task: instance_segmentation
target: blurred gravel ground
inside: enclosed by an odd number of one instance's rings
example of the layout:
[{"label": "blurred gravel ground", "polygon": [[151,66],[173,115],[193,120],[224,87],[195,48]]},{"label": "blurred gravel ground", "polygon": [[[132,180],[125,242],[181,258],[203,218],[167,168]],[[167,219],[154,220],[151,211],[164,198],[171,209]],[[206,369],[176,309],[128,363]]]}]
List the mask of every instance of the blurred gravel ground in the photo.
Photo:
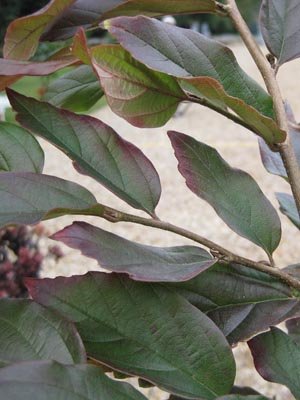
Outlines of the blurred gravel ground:
[{"label": "blurred gravel ground", "polygon": [[[256,137],[241,127],[237,127],[230,121],[199,105],[192,105],[187,107],[183,116],[174,117],[165,127],[157,129],[137,129],[116,116],[106,107],[97,112],[97,117],[110,125],[125,138],[139,146],[152,161],[160,174],[163,191],[162,196],[157,212],[160,218],[199,233],[242,255],[258,260],[266,259],[263,252],[256,246],[233,233],[216,215],[213,209],[187,189],[183,179],[178,172],[175,158],[166,134],[166,130],[176,130],[193,136],[199,140],[217,148],[225,159],[232,165],[248,172],[257,180],[264,192],[277,208],[274,192],[289,191],[288,185],[281,179],[267,174],[264,169],[260,160]],[[182,245],[189,241],[172,234],[123,223],[114,226],[100,219],[64,217],[44,223],[52,234],[76,219],[85,220],[133,240],[152,245]],[[77,174],[71,163],[64,155],[47,143],[43,142],[46,153],[46,162],[45,173],[59,176],[81,184],[90,189],[101,203],[129,212],[135,212],[90,178]],[[245,386],[253,386],[258,390],[269,396],[277,396],[278,400],[288,400],[293,399],[285,388],[279,385],[268,384],[260,378],[253,368],[251,358],[246,345],[242,344],[235,352],[239,372],[236,383]],[[43,276],[49,276],[81,274],[88,270],[95,270],[99,269],[96,263],[83,257],[77,252],[64,247],[66,255],[59,264],[49,264],[44,267]],[[279,73],[279,80],[282,86],[284,97],[288,98],[294,109],[296,115],[300,116],[300,104],[299,100],[300,90],[300,61],[294,61],[282,67]],[[291,225],[287,219],[283,216],[283,240],[275,255],[277,266],[283,266],[297,262],[300,258],[300,247],[294,245],[299,237],[299,231]],[[247,52],[239,43],[231,46],[244,69],[255,78],[261,80],[255,67]],[[152,390],[148,394],[149,400],[164,399],[163,395]]]}]

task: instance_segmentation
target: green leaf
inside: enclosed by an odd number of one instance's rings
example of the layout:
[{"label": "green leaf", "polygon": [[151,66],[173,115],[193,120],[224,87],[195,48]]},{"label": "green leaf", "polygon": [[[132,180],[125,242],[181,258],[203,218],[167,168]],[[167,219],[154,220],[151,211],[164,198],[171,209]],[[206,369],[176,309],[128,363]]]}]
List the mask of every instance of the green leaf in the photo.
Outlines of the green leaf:
[{"label": "green leaf", "polygon": [[177,159],[179,164],[179,170],[185,179],[187,185],[195,194],[209,203],[228,226],[237,233],[263,248],[268,254],[272,254],[279,244],[281,236],[281,226],[279,218],[276,211],[269,201],[264,195],[256,182],[250,175],[241,170],[232,168],[219,154],[215,149],[188,136],[177,132],[168,132]]},{"label": "green leaf", "polygon": [[62,179],[46,175],[27,173],[4,172],[0,174],[0,226],[4,226],[8,224],[34,224],[44,219],[53,218],[68,214],[89,214],[91,208],[95,206],[97,202],[93,195],[84,188],[72,182],[66,181]]},{"label": "green leaf", "polygon": [[12,105],[17,114],[17,120],[25,127],[49,141],[63,151],[73,160],[78,171],[91,176],[133,207],[144,210],[152,215],[159,200],[161,192],[160,180],[157,173],[152,164],[137,147],[123,139],[110,127],[99,120],[89,116],[79,115],[24,96],[10,90],[8,94]]},{"label": "green leaf", "polygon": [[266,44],[270,53],[276,57],[278,66],[300,57],[300,28],[299,24],[300,14],[300,5],[299,0],[263,0],[260,16],[261,30]]},{"label": "green leaf", "polygon": [[132,281],[124,275],[100,273],[94,273],[76,277],[38,280],[31,279],[26,282],[33,298],[40,303],[63,314],[67,318],[75,322],[86,348],[88,355],[113,368],[125,373],[143,378],[170,392],[192,399],[201,398],[211,400],[228,392],[231,388],[235,374],[235,366],[231,350],[223,335],[208,317],[191,305],[182,297],[159,284],[151,284]]},{"label": "green leaf", "polygon": [[202,99],[205,99],[217,106],[225,110],[229,108],[243,120],[260,136],[264,138],[267,143],[276,143],[284,141],[286,137],[286,133],[279,128],[274,120],[261,114],[257,110],[240,99],[227,94],[220,83],[214,79],[210,78],[187,78],[178,80],[182,88],[187,92]]},{"label": "green leaf", "polygon": [[[226,395],[221,397],[219,397],[215,400],[244,400],[242,399],[249,400],[270,400],[265,397],[251,388],[247,388],[247,387],[243,388],[237,387],[234,386],[232,390],[231,394]],[[182,398],[180,398],[176,396],[171,395],[168,400],[185,400]]]},{"label": "green leaf", "polygon": [[63,13],[66,8],[73,4],[75,0],[52,0],[49,4],[34,14],[17,19],[10,24],[7,30],[3,51],[5,58],[20,60],[27,60],[32,56],[33,56],[37,48],[39,40],[42,34],[49,25],[53,23],[58,16]]},{"label": "green leaf", "polygon": [[147,400],[144,396],[130,385],[126,383],[122,383],[114,381],[105,376],[99,368],[83,364],[79,365],[63,365],[56,362],[44,361],[36,361],[11,365],[0,370],[0,388],[1,396],[6,400],[30,400],[34,399],[43,400],[100,400],[142,400]]},{"label": "green leaf", "polygon": [[93,72],[92,68],[88,66],[80,66],[74,70],[65,74],[61,77],[51,82],[47,89],[46,93],[44,95],[43,99],[55,106],[64,108],[76,112],[84,112],[89,110],[103,95],[98,78]]},{"label": "green leaf", "polygon": [[122,3],[115,8],[103,14],[101,18],[102,21],[108,19],[119,16],[128,16],[145,15],[150,17],[154,17],[164,15],[169,15],[205,13],[216,13],[217,9],[216,2],[212,0],[166,0],[162,2],[161,0],[129,0]]},{"label": "green leaf", "polygon": [[55,360],[64,364],[81,363],[86,362],[86,357],[82,342],[76,330],[74,325],[57,314],[29,300],[4,299],[0,299],[0,367],[2,367],[17,362],[35,360]]},{"label": "green leaf", "polygon": [[269,400],[269,399],[262,395],[249,395],[243,396],[245,395],[231,394],[233,395],[228,395],[220,397],[219,397],[215,400]]},{"label": "green leaf", "polygon": [[300,229],[300,220],[298,212],[295,201],[292,195],[284,193],[276,193],[276,196],[278,201],[280,205],[280,211],[289,218],[292,223],[299,229]]},{"label": "green leaf", "polygon": [[106,23],[109,31],[133,57],[150,68],[179,78],[192,77],[209,77],[218,81],[229,96],[237,97],[264,115],[273,118],[273,106],[271,97],[251,78],[240,68],[231,50],[227,47],[194,31],[173,26],[161,22],[157,20],[141,16],[137,17],[118,17]]},{"label": "green leaf", "polygon": [[4,171],[11,172],[32,172],[41,173],[44,165],[44,154],[42,149],[38,142],[28,131],[13,124],[5,122],[0,122],[0,172]]},{"label": "green leaf", "polygon": [[119,46],[115,45],[106,45],[92,50],[92,63],[98,75],[109,105],[116,114],[124,118],[133,125],[139,127],[158,127],[164,125],[175,113],[179,103],[187,98],[174,78],[162,73],[152,71],[142,64],[132,58],[130,54]]},{"label": "green leaf", "polygon": [[230,343],[234,345],[241,341],[244,341],[270,327],[288,319],[300,316],[300,304],[288,286],[268,275],[239,265],[216,264],[196,278],[186,282],[168,284],[168,287],[185,297],[189,302],[199,309],[215,322],[225,335]]},{"label": "green leaf", "polygon": [[197,247],[191,246],[181,246],[164,248],[144,245],[130,241],[106,231],[83,222],[76,222],[53,235],[52,239],[61,241],[70,247],[79,250],[86,256],[96,259],[101,267],[117,273],[128,273],[131,279],[144,281],[157,282],[172,282],[188,280],[204,271],[216,262],[207,251]]},{"label": "green leaf", "polygon": [[43,40],[52,40],[65,39],[73,36],[80,26],[88,28],[114,16],[123,15],[137,15],[142,14],[152,16],[158,16],[166,14],[176,14],[195,13],[216,12],[216,5],[214,0],[166,0],[162,2],[161,0],[132,0],[128,1],[122,0],[77,0],[75,4],[68,9],[47,31],[43,36]]},{"label": "green leaf", "polygon": [[295,318],[287,321],[286,320],[286,325],[288,332],[289,335],[299,346],[300,342],[300,320],[299,318]]},{"label": "green leaf", "polygon": [[300,350],[298,344],[284,332],[277,328],[272,327],[270,331],[257,336],[248,342],[254,361],[255,366],[260,375],[265,379],[269,381],[281,384],[286,385],[297,399],[300,397]]}]

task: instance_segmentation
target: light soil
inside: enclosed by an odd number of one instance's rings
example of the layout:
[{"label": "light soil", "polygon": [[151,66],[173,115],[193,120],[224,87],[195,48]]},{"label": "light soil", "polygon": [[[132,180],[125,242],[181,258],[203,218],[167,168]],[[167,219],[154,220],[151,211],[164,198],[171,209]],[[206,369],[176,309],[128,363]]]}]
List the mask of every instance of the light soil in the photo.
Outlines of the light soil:
[{"label": "light soil", "polygon": [[[165,126],[158,129],[137,129],[115,115],[106,107],[97,112],[97,117],[114,128],[118,133],[141,148],[152,161],[160,174],[163,190],[157,213],[160,218],[199,233],[237,253],[258,260],[265,260],[265,255],[259,248],[232,232],[217,216],[212,208],[186,188],[184,180],[178,172],[175,157],[166,134],[167,130],[176,130],[192,136],[218,149],[221,154],[231,165],[244,170],[251,174],[274,205],[278,208],[274,192],[289,192],[289,188],[283,179],[267,174],[263,167],[260,159],[256,137],[241,127],[207,109],[197,105],[186,106],[182,104],[178,111],[185,111],[183,116],[178,115]],[[44,223],[51,234],[76,220],[84,220],[131,239],[142,243],[161,246],[191,244],[191,242],[173,234],[139,226],[126,224],[113,225],[100,219],[77,217],[64,217]],[[46,153],[45,173],[74,181],[90,189],[101,203],[129,212],[144,215],[132,209],[93,180],[76,172],[67,157],[47,143],[43,142]],[[266,395],[286,400],[294,399],[284,387],[264,382],[255,371],[246,345],[242,344],[234,350],[239,371],[236,383],[243,386],[252,386]],[[43,269],[43,276],[53,277],[59,275],[82,274],[88,270],[99,270],[97,263],[82,256],[77,252],[63,246],[66,256],[57,264],[48,263]],[[278,267],[296,263],[300,258],[300,246],[296,245],[300,232],[282,215],[283,239],[275,255],[275,260]],[[294,61],[282,67],[279,73],[279,80],[283,90],[284,97],[289,99],[296,115],[300,116],[300,61]],[[231,46],[241,65],[253,77],[261,81],[258,73],[246,50],[239,43]],[[150,399],[162,399],[167,397],[150,389],[148,395]]]}]

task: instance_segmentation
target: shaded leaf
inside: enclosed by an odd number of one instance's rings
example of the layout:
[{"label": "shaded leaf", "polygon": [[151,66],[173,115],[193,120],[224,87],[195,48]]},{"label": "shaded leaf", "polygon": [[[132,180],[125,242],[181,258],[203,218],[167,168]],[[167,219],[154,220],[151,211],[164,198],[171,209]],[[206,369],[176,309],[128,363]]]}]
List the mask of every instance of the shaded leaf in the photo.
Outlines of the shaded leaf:
[{"label": "shaded leaf", "polygon": [[212,399],[229,391],[234,380],[235,366],[231,350],[224,337],[211,320],[181,297],[159,284],[151,284],[132,281],[123,274],[90,273],[84,276],[41,280],[29,279],[27,283],[31,294],[36,301],[59,312],[75,322],[86,348],[88,355],[117,370],[149,380],[165,390],[193,399]]},{"label": "shaded leaf", "polygon": [[299,24],[300,14],[300,5],[299,0],[263,0],[261,9],[260,18],[261,29],[264,39],[269,51],[277,58],[277,62],[279,66],[287,62],[300,57],[300,28]]},{"label": "shaded leaf", "polygon": [[74,70],[65,74],[61,77],[51,82],[47,89],[46,93],[44,95],[43,99],[53,105],[77,112],[81,112],[88,111],[103,95],[98,78],[93,72],[92,68],[88,66],[80,66]]},{"label": "shaded leaf", "polygon": [[40,10],[33,14],[14,20],[9,26],[6,33],[3,51],[5,58],[20,60],[28,60],[36,51],[40,37],[47,27],[67,8],[74,3],[75,0],[52,0],[50,3]]},{"label": "shaded leaf", "polygon": [[37,361],[11,365],[0,370],[0,388],[1,396],[7,400],[30,400],[34,399],[43,400],[99,400],[100,395],[102,400],[147,400],[144,396],[130,385],[126,383],[122,383],[114,381],[105,376],[98,367],[83,364],[79,365],[63,365],[56,362],[44,361]]},{"label": "shaded leaf", "polygon": [[77,61],[73,57],[62,60],[41,62],[31,62],[10,60],[4,59],[0,59],[0,91],[11,85],[19,79],[25,75],[28,76],[45,76],[57,71],[63,68],[72,65]]},{"label": "shaded leaf", "polygon": [[166,0],[162,2],[161,0],[129,0],[124,2],[123,2],[118,6],[110,11],[107,12],[102,15],[101,20],[107,19],[119,16],[130,16],[143,15],[151,17],[165,15],[169,15],[205,13],[215,13],[217,10],[216,2],[212,0],[185,0],[184,2],[181,0]]},{"label": "shaded leaf", "polygon": [[132,0],[128,1],[122,0],[101,0],[101,2],[93,0],[77,0],[73,6],[69,8],[59,20],[52,26],[51,26],[43,36],[43,40],[50,40],[65,39],[73,36],[79,27],[87,28],[100,22],[115,16],[124,15],[139,15],[158,16],[166,14],[170,14],[174,15],[178,14],[212,12],[216,11],[215,1],[209,0],[186,0],[183,2],[180,0],[166,0],[162,2],[161,0]]},{"label": "shaded leaf", "polygon": [[295,201],[292,195],[284,193],[276,193],[276,196],[278,201],[280,205],[280,211],[289,218],[292,223],[298,228],[300,229],[300,220],[298,212]]},{"label": "shaded leaf", "polygon": [[34,172],[38,173],[42,172],[44,164],[44,154],[42,149],[37,140],[26,130],[16,125],[6,122],[0,122],[0,172],[4,171],[11,172]]},{"label": "shaded leaf", "polygon": [[300,316],[300,307],[299,302],[294,296],[290,288],[276,279],[266,274],[238,265],[217,264],[197,277],[187,282],[168,284],[168,287],[185,297],[189,302],[209,316],[221,329],[230,343],[234,345],[240,341],[244,341],[270,327],[288,319]]},{"label": "shaded leaf", "polygon": [[270,143],[276,143],[284,141],[286,137],[286,133],[279,128],[274,120],[261,114],[254,108],[245,103],[244,101],[238,98],[230,96],[225,92],[221,84],[217,80],[210,78],[203,78],[194,78],[180,79],[179,82],[182,88],[193,95],[202,99],[206,99],[211,103],[226,110],[228,107],[243,120],[260,136]]},{"label": "shaded leaf", "polygon": [[300,320],[299,318],[295,318],[287,321],[286,320],[286,325],[288,332],[289,335],[299,346],[300,342]]},{"label": "shaded leaf", "polygon": [[55,360],[67,364],[86,362],[86,357],[82,342],[73,324],[63,318],[58,314],[54,313],[35,303],[30,300],[0,299],[0,367],[17,362],[35,360]]},{"label": "shaded leaf", "polygon": [[175,113],[179,103],[187,98],[173,77],[158,72],[152,71],[142,64],[132,58],[130,54],[119,46],[114,45],[97,47],[92,52],[92,61],[94,68],[98,75],[109,105],[116,114],[124,118],[133,125],[139,127],[158,127],[164,125]]},{"label": "shaded leaf", "polygon": [[192,77],[209,77],[215,79],[221,84],[228,95],[239,98],[265,115],[269,117],[273,116],[272,98],[251,78],[240,68],[231,50],[227,47],[194,31],[173,26],[161,22],[157,20],[140,16],[138,17],[119,17],[107,22],[107,27],[110,33],[117,38],[121,45],[136,59],[150,68],[179,78]]},{"label": "shaded leaf", "polygon": [[255,366],[260,375],[265,379],[269,381],[285,385],[289,388],[295,397],[299,399],[300,393],[300,350],[298,345],[285,333],[278,328],[272,327],[270,331],[257,336],[248,342],[254,361]]},{"label": "shaded leaf", "polygon": [[121,273],[128,273],[131,279],[144,281],[161,282],[165,281],[172,282],[188,280],[204,271],[216,262],[207,251],[197,247],[191,246],[181,246],[164,248],[144,245],[130,241],[121,237],[93,226],[84,222],[76,222],[53,235],[52,239],[61,241],[70,247],[81,251],[84,255],[95,259],[99,262],[100,266],[111,271]]},{"label": "shaded leaf", "polygon": [[33,224],[38,222],[43,219],[53,218],[59,216],[69,214],[82,214],[89,213],[90,208],[97,204],[96,200],[92,194],[84,188],[72,182],[66,181],[62,179],[46,175],[27,173],[1,172],[0,177],[0,226],[11,224]]},{"label": "shaded leaf", "polygon": [[237,233],[263,248],[268,254],[272,254],[279,244],[281,236],[281,227],[279,218],[274,208],[269,201],[264,195],[254,179],[244,171],[232,168],[219,154],[215,149],[194,139],[184,134],[172,131],[168,133],[179,164],[178,168],[180,172],[186,180],[187,185],[195,194],[209,203],[228,226]]},{"label": "shaded leaf", "polygon": [[75,163],[76,168],[81,172],[93,177],[119,197],[134,207],[144,210],[152,214],[160,198],[161,190],[159,178],[152,164],[138,148],[120,137],[112,128],[95,118],[88,116],[78,115],[66,110],[62,110],[51,105],[22,95],[10,90],[8,95],[12,105],[17,114],[17,120],[24,126],[52,143],[67,154]]},{"label": "shaded leaf", "polygon": [[223,397],[219,397],[215,400],[269,400],[269,399],[262,395],[248,395],[230,394],[232,395],[221,396]]},{"label": "shaded leaf", "polygon": [[[259,145],[261,158],[264,166],[269,173],[280,176],[288,180],[287,174],[280,154],[278,151],[272,151],[266,143],[261,139],[259,139]],[[297,130],[291,126],[289,128],[289,138],[299,165],[300,167],[300,137],[299,130]],[[288,119],[292,124],[296,124],[294,114],[291,108],[288,104],[285,104],[286,111]]]}]

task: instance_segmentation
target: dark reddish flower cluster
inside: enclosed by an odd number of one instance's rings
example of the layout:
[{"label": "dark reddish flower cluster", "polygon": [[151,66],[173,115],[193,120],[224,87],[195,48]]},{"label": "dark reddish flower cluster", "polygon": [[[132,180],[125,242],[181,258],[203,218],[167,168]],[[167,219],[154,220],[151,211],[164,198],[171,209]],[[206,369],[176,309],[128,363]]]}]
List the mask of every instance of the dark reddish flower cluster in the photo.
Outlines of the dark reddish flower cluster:
[{"label": "dark reddish flower cluster", "polygon": [[[25,277],[38,277],[45,256],[41,252],[39,245],[40,238],[46,234],[42,226],[38,226],[35,230],[24,226],[10,227],[0,231],[0,298],[7,297],[27,297],[28,293],[24,283]],[[58,259],[63,255],[58,245],[48,249],[48,253]]]}]

